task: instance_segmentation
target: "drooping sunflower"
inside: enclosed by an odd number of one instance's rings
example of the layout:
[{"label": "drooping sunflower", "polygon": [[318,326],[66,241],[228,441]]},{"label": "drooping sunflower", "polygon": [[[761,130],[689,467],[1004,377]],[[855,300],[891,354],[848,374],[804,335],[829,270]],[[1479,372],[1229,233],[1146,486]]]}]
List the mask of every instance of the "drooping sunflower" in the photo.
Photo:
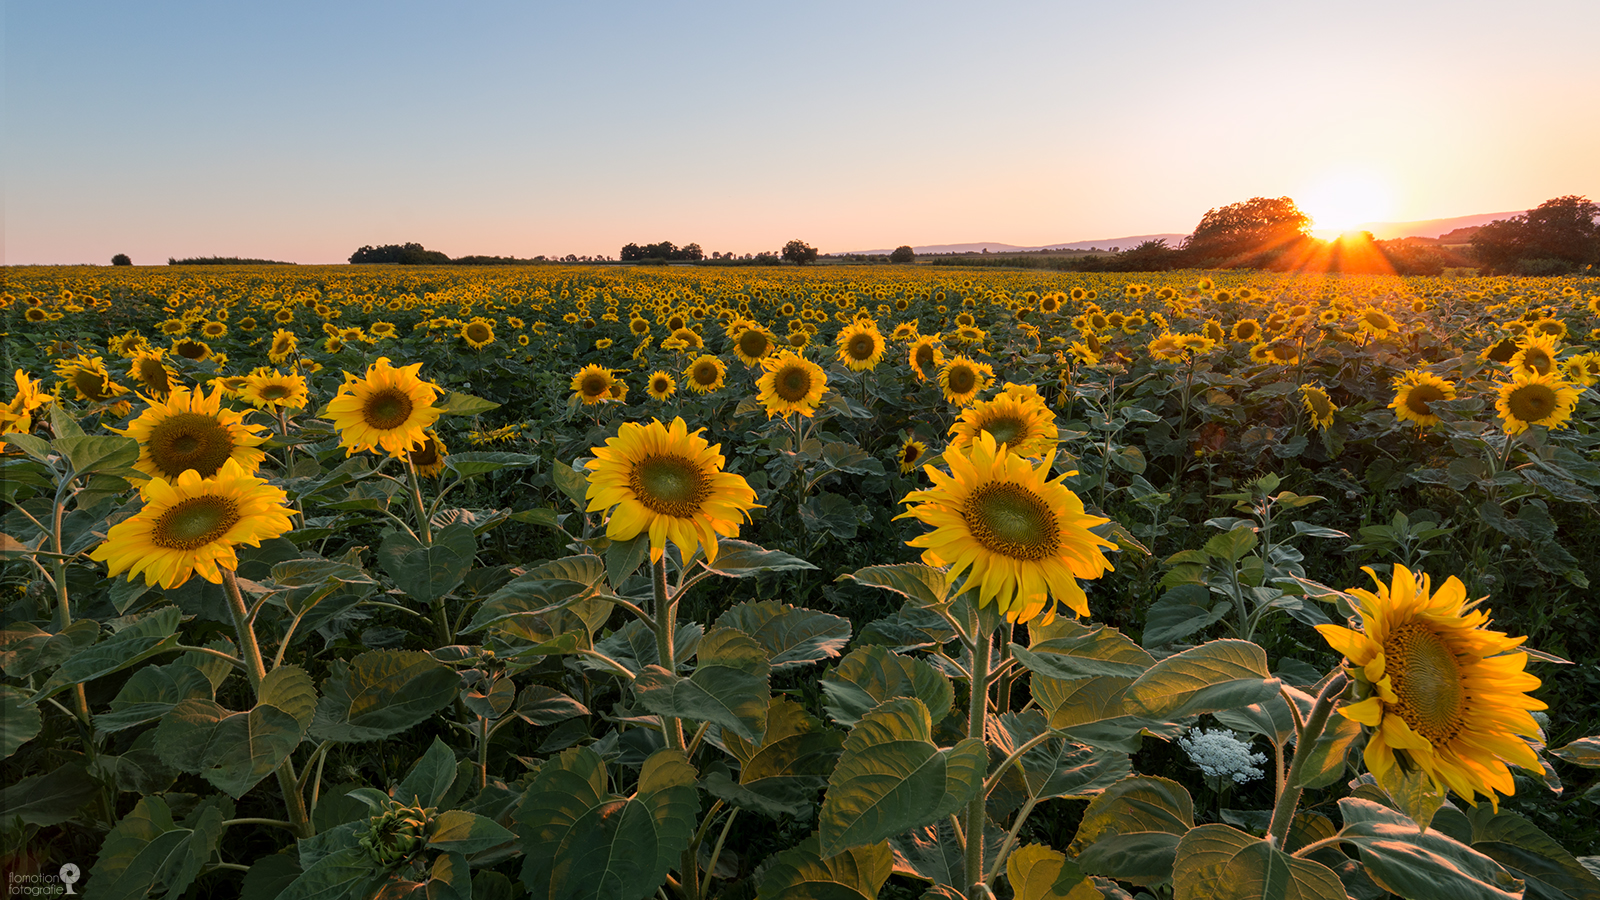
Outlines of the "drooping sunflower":
[{"label": "drooping sunflower", "polygon": [[238,464],[245,474],[253,473],[266,456],[259,447],[266,439],[263,427],[243,422],[243,414],[221,408],[222,391],[214,388],[209,395],[179,386],[164,401],[152,399],[149,406],[120,433],[139,441],[140,453],[135,468],[154,477],[175,481],[186,471],[193,470],[202,478],[210,478],[218,474],[229,459]]},{"label": "drooping sunflower", "polygon": [[657,370],[651,374],[647,387],[647,393],[656,400],[665,400],[673,394],[676,387],[676,383],[672,376],[665,371]]},{"label": "drooping sunflower", "polygon": [[1337,625],[1316,626],[1327,642],[1350,662],[1360,701],[1341,705],[1340,714],[1373,729],[1365,750],[1367,768],[1385,788],[1397,785],[1400,764],[1424,772],[1439,791],[1452,790],[1471,803],[1482,793],[1498,806],[1496,791],[1512,795],[1515,786],[1506,763],[1539,771],[1539,758],[1523,739],[1540,733],[1528,711],[1547,708],[1525,693],[1540,686],[1540,680],[1524,671],[1528,654],[1511,651],[1526,639],[1487,629],[1489,614],[1474,608],[1483,600],[1468,602],[1463,584],[1452,575],[1433,593],[1428,576],[1395,564],[1391,585],[1384,584],[1370,568],[1364,569],[1376,581],[1376,591],[1353,589],[1361,619],[1360,631]]},{"label": "drooping sunflower", "polygon": [[806,417],[812,417],[820,404],[827,382],[827,375],[820,366],[788,350],[762,360],[763,374],[757,379],[758,397],[770,418],[797,412]]},{"label": "drooping sunflower", "polygon": [[472,349],[481,349],[495,342],[495,336],[492,322],[482,317],[476,317],[462,326],[459,335]]},{"label": "drooping sunflower", "polygon": [[685,562],[699,549],[703,549],[707,560],[714,563],[718,552],[718,536],[734,537],[750,509],[757,508],[756,495],[742,476],[722,471],[725,460],[718,445],[709,445],[698,429],[691,434],[680,416],[669,427],[654,419],[650,424],[623,423],[617,436],[608,439],[603,447],[592,448],[595,458],[586,464],[591,471],[587,493],[588,512],[610,510],[606,535],[613,540],[626,541],[646,532],[649,536],[652,563],[662,559],[668,539],[677,546]]},{"label": "drooping sunflower", "polygon": [[146,584],[171,589],[184,584],[193,573],[214,584],[222,581],[220,568],[237,569],[238,563],[234,548],[240,543],[258,547],[261,541],[281,536],[292,528],[285,492],[252,475],[230,458],[212,479],[204,479],[192,468],[171,481],[156,477],[140,488],[145,505],[136,515],[111,527],[106,540],[89,555],[91,559],[107,563],[112,578],[126,571],[130,579],[143,574]]},{"label": "drooping sunflower", "polygon": [[885,342],[875,323],[869,319],[858,319],[841,328],[836,338],[837,359],[853,371],[867,371],[873,369],[883,358]]},{"label": "drooping sunflower", "polygon": [[108,343],[108,349],[113,353],[124,358],[132,358],[139,353],[150,349],[147,339],[135,329],[111,339]]},{"label": "drooping sunflower", "polygon": [[1521,434],[1531,425],[1542,425],[1551,429],[1562,428],[1573,414],[1582,389],[1553,374],[1537,375],[1524,371],[1515,374],[1512,381],[1499,384],[1496,409],[1503,422],[1503,427],[1507,435]]},{"label": "drooping sunflower", "polygon": [[942,350],[939,346],[939,335],[919,336],[909,349],[908,361],[919,382],[925,381],[941,367],[944,361]]},{"label": "drooping sunflower", "polygon": [[1324,389],[1314,385],[1301,385],[1300,390],[1302,403],[1315,427],[1325,430],[1331,426],[1334,416],[1338,409]]},{"label": "drooping sunflower", "polygon": [[930,566],[950,566],[948,577],[953,580],[968,572],[966,585],[977,592],[980,606],[995,601],[1008,621],[1053,620],[1055,612],[1051,598],[1064,603],[1081,617],[1089,614],[1087,598],[1077,580],[1097,578],[1112,568],[1101,549],[1115,546],[1088,530],[1110,520],[1086,514],[1081,500],[1061,483],[1066,476],[1048,479],[1055,453],[1049,453],[1037,467],[1013,453],[1001,452],[992,435],[984,432],[964,452],[947,449],[943,457],[951,472],[923,467],[935,487],[911,493],[902,501],[910,506],[897,518],[914,517],[935,529],[906,543],[924,549],[922,560]]},{"label": "drooping sunflower", "polygon": [[275,370],[260,370],[246,378],[239,393],[242,399],[259,408],[303,409],[309,399],[306,379],[295,371],[285,375]]},{"label": "drooping sunflower", "polygon": [[391,366],[387,357],[381,357],[368,367],[365,378],[358,378],[347,372],[345,381],[327,407],[328,415],[340,432],[341,446],[347,447],[347,454],[381,448],[394,457],[424,442],[424,430],[437,420],[442,411],[433,405],[440,392],[436,385],[418,378],[421,363],[398,367]]},{"label": "drooping sunflower", "polygon": [[173,388],[181,384],[178,373],[164,362],[165,350],[161,348],[152,348],[133,354],[128,375],[141,385],[146,393],[158,398],[163,398],[169,395]]},{"label": "drooping sunflower", "polygon": [[429,477],[436,476],[444,470],[448,452],[446,446],[432,428],[424,429],[424,439],[421,445],[407,451],[411,462],[419,476]]},{"label": "drooping sunflower", "polygon": [[1517,342],[1518,350],[1507,363],[1514,372],[1547,375],[1557,371],[1557,354],[1559,350],[1559,341],[1553,335],[1530,333]]},{"label": "drooping sunflower", "polygon": [[1265,352],[1271,361],[1281,365],[1292,365],[1300,359],[1300,350],[1299,345],[1296,341],[1288,339],[1278,339],[1267,344]]},{"label": "drooping sunflower", "polygon": [[1357,323],[1360,330],[1370,334],[1373,339],[1381,339],[1398,331],[1399,327],[1398,323],[1384,311],[1375,307],[1371,307],[1363,311],[1357,318]]},{"label": "drooping sunflower", "polygon": [[717,356],[705,354],[695,359],[685,372],[686,383],[690,389],[701,394],[708,394],[722,388],[725,383],[726,366]]},{"label": "drooping sunflower", "polygon": [[612,386],[617,382],[611,369],[595,364],[583,366],[571,379],[570,388],[578,397],[584,405],[597,405],[610,398]]},{"label": "drooping sunflower", "polygon": [[174,354],[196,362],[202,362],[213,357],[214,350],[205,342],[198,339],[182,338],[173,342],[171,349]]},{"label": "drooping sunflower", "polygon": [[1479,358],[1483,360],[1507,365],[1519,350],[1517,338],[1507,336],[1489,345],[1479,354]]},{"label": "drooping sunflower", "polygon": [[918,339],[918,324],[914,321],[910,322],[902,322],[896,325],[891,335],[891,340],[901,343],[909,343]]},{"label": "drooping sunflower", "polygon": [[999,444],[1022,457],[1037,458],[1055,449],[1058,438],[1055,416],[1038,392],[1013,390],[1017,385],[1008,383],[1004,390],[991,400],[979,402],[964,409],[949,430],[951,437],[948,449],[965,452],[981,434],[988,434]]},{"label": "drooping sunflower", "polygon": [[0,406],[0,434],[26,434],[32,430],[34,413],[52,401],[51,395],[41,390],[25,371],[19,368],[14,372],[14,380],[17,390],[12,399]]},{"label": "drooping sunflower", "polygon": [[1441,421],[1440,417],[1433,413],[1431,406],[1433,402],[1454,400],[1457,396],[1457,389],[1454,383],[1436,375],[1417,369],[1407,372],[1395,379],[1396,396],[1389,406],[1395,410],[1399,421],[1411,421],[1422,427],[1433,425]]},{"label": "drooping sunflower", "polygon": [[298,338],[294,333],[284,329],[277,329],[274,334],[268,354],[269,361],[275,365],[283,365],[296,351],[298,347]]},{"label": "drooping sunflower", "polygon": [[58,362],[55,368],[58,377],[71,386],[79,400],[95,403],[106,402],[128,393],[128,389],[112,381],[101,357],[81,355]]},{"label": "drooping sunflower", "polygon": [[1179,339],[1180,335],[1169,333],[1163,333],[1150,341],[1146,348],[1153,358],[1163,361],[1174,361],[1181,360],[1184,355],[1184,349]]}]

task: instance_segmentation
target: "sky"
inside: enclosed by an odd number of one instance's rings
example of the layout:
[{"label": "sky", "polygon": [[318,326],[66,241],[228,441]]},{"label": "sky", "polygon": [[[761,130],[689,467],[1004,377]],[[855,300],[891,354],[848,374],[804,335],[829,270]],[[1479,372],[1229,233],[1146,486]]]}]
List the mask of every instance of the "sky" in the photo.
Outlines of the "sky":
[{"label": "sky", "polygon": [[141,264],[211,254],[313,263],[344,262],[359,246],[416,242],[451,255],[616,255],[624,243],[698,243],[707,253],[775,250],[796,237],[826,252],[987,240],[1027,246],[1190,230],[1209,209],[1259,196],[1292,196],[1325,227],[1521,210],[1566,193],[1600,199],[1600,4],[1590,0],[1287,3],[1257,2],[834,3],[400,2],[4,2],[3,186],[5,264],[107,263],[118,252]]}]

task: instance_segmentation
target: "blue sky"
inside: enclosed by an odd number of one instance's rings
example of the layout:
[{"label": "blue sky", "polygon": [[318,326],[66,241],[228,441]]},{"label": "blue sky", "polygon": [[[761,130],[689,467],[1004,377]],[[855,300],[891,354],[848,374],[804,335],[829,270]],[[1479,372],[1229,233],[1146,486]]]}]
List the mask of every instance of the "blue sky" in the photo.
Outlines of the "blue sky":
[{"label": "blue sky", "polygon": [[1209,208],[1257,196],[1291,195],[1311,207],[1360,196],[1374,219],[1405,220],[1523,209],[1563,193],[1600,197],[1600,58],[1587,43],[1600,31],[1600,5],[1588,0],[1522,3],[1254,3],[738,4],[86,3],[6,2],[4,76],[5,262],[98,264],[123,251],[140,264],[211,254],[337,263],[360,245],[415,241],[453,255],[615,254],[624,242],[697,242],[708,251],[758,252],[797,236],[827,251],[976,240],[1031,245],[1190,229]]}]

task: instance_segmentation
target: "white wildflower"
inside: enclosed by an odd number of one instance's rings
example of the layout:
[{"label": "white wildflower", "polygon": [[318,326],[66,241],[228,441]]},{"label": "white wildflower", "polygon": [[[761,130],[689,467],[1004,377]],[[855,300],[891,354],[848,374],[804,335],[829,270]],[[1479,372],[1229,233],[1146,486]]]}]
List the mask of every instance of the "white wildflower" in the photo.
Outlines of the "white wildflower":
[{"label": "white wildflower", "polygon": [[1227,729],[1208,730],[1193,728],[1188,736],[1179,738],[1178,744],[1188,755],[1193,763],[1206,775],[1230,780],[1235,783],[1241,784],[1263,777],[1263,771],[1257,767],[1266,763],[1266,755],[1252,752],[1250,743],[1239,739],[1234,731]]}]

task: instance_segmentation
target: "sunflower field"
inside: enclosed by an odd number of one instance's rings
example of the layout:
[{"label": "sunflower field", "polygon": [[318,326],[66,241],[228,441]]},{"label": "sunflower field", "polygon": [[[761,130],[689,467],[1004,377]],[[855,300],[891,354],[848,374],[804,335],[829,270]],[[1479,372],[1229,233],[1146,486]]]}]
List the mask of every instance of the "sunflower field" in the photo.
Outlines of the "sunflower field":
[{"label": "sunflower field", "polygon": [[95,898],[605,898],[609,900],[1088,900],[1092,898],[1600,898],[1600,615],[1600,279],[1408,278],[1181,272],[1142,276],[886,267],[745,268],[514,267],[9,268],[0,304],[7,385],[1,399],[0,723],[5,769],[0,826],[8,882]]}]

